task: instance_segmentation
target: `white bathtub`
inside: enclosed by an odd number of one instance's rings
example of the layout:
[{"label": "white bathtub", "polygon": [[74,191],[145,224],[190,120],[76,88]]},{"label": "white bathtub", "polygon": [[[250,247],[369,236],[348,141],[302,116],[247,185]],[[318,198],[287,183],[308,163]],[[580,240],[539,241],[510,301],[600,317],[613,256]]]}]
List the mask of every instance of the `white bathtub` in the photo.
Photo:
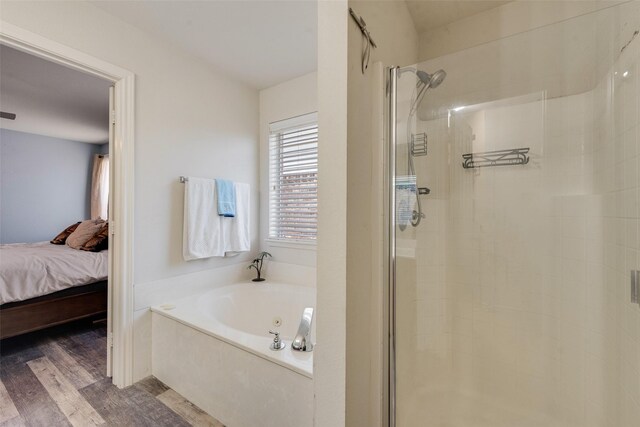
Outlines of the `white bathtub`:
[{"label": "white bathtub", "polygon": [[[197,295],[152,307],[152,371],[156,377],[230,427],[241,426],[312,425],[313,388],[312,381],[313,352],[299,352],[291,350],[291,341],[296,333],[304,307],[315,307],[315,288],[267,282],[256,283],[251,282],[225,286]],[[270,329],[279,331],[286,345],[285,350],[273,351],[268,348],[274,337],[268,333]]]}]

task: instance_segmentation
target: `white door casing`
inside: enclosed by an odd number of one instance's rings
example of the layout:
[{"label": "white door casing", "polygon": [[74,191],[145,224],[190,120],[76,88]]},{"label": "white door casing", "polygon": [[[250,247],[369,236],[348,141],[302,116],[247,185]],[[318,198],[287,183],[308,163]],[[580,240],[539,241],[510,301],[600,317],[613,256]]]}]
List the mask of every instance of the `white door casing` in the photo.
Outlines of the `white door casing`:
[{"label": "white door casing", "polygon": [[[113,271],[113,258],[109,252],[108,263],[108,269],[109,275],[108,279],[107,338],[107,354],[106,373],[107,377],[113,377],[112,355],[113,351],[113,280],[111,280],[111,274]],[[110,153],[114,146],[115,124],[116,123],[115,116],[114,104],[115,98],[115,86],[109,87],[109,138],[108,143]],[[114,212],[113,205],[114,192],[110,190],[114,188],[114,167],[111,161],[109,163],[109,180],[108,211],[107,217],[110,222],[113,217]],[[112,245],[113,245],[116,238],[115,233],[115,227],[109,223],[109,239]]]}]

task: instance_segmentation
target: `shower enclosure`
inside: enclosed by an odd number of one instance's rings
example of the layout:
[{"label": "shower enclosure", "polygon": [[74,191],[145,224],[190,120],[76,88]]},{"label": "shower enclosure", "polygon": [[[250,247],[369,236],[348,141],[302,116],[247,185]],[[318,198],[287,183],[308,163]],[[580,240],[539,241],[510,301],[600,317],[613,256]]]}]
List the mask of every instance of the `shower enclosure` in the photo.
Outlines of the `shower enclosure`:
[{"label": "shower enclosure", "polygon": [[[391,426],[512,427],[631,427],[640,425],[640,306],[637,301],[640,260],[640,141],[640,2],[626,2],[406,67],[389,69],[389,340],[389,417]],[[428,78],[438,70],[444,70],[447,78],[428,88]]]}]

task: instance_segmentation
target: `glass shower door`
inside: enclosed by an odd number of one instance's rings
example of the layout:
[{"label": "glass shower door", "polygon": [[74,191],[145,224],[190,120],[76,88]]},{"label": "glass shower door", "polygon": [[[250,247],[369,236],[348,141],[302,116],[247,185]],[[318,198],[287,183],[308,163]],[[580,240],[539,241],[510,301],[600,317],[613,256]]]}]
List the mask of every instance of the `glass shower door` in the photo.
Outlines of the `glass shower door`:
[{"label": "glass shower door", "polygon": [[[640,28],[640,2],[628,2],[391,71],[391,171],[390,329],[390,404],[392,425],[400,426],[497,427],[633,427],[640,421],[640,305],[633,301],[635,271],[640,270],[640,125],[640,38],[633,34]],[[446,78],[434,84],[438,69],[446,71]]]}]

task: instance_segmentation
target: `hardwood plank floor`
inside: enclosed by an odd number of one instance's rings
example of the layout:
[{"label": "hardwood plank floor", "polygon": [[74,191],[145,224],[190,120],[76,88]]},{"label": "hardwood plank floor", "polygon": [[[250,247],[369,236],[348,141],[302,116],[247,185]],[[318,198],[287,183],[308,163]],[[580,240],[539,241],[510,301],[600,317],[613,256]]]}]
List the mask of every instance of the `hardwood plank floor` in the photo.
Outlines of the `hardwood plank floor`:
[{"label": "hardwood plank floor", "polygon": [[68,353],[57,343],[54,341],[49,339],[44,344],[39,346],[39,348],[42,352],[64,375],[73,385],[76,389],[80,389],[95,382],[97,379],[95,378],[86,370]]},{"label": "hardwood plank floor", "polygon": [[25,361],[11,365],[5,362],[5,357],[0,358],[0,378],[6,386],[9,395],[21,416],[26,426],[43,426],[50,425],[58,427],[71,426],[65,415],[62,413],[57,405],[27,365]]},{"label": "hardwood plank floor", "polygon": [[104,325],[94,325],[87,322],[76,323],[0,341],[0,427],[27,426],[84,426],[97,425],[120,426],[169,426],[174,427],[201,426],[224,427],[221,423],[153,377],[149,377],[130,387],[123,389],[116,388],[106,376],[106,330]]},{"label": "hardwood plank floor", "polygon": [[190,425],[177,414],[164,405],[158,405],[159,401],[153,396],[135,387],[119,390],[112,385],[109,379],[103,379],[85,388],[81,392],[85,397],[107,421],[109,425],[164,426],[186,427]]},{"label": "hardwood plank floor", "polygon": [[186,420],[193,426],[202,427],[224,427],[222,424],[193,404],[180,395],[172,389],[169,389],[157,396],[158,399]]},{"label": "hardwood plank floor", "polygon": [[47,357],[43,357],[27,362],[27,364],[67,418],[74,427],[91,426],[101,425],[105,423],[103,419],[87,401],[82,396],[73,385]]},{"label": "hardwood plank floor", "polygon": [[170,389],[165,384],[159,381],[153,377],[149,377],[142,380],[135,384],[135,387],[139,388],[149,393],[154,396],[157,396],[162,393]]},{"label": "hardwood plank floor", "polygon": [[10,420],[19,416],[18,411],[10,397],[6,388],[0,380],[0,423]]}]

